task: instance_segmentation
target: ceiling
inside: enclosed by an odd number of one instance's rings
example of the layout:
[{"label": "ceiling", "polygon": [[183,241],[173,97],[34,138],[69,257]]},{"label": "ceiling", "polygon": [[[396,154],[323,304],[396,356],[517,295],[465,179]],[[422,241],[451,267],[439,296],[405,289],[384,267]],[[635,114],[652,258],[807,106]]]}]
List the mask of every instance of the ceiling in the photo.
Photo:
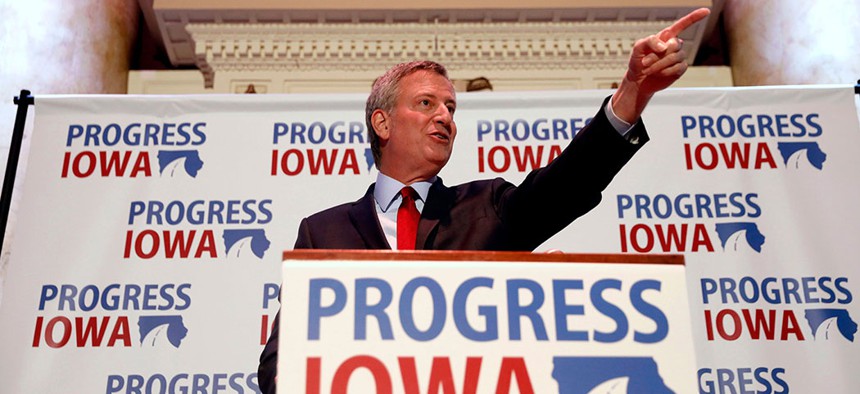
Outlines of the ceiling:
[{"label": "ceiling", "polygon": [[551,68],[620,68],[626,66],[629,51],[636,39],[654,33],[697,7],[712,7],[713,13],[706,23],[697,24],[682,33],[688,58],[694,59],[704,39],[711,34],[724,1],[695,0],[613,1],[613,7],[606,7],[606,1],[532,0],[527,3],[484,0],[436,0],[432,9],[390,0],[376,0],[371,5],[342,0],[309,3],[295,0],[246,0],[239,2],[224,0],[139,0],[147,28],[175,67],[195,66],[201,70],[210,86],[216,72],[224,70],[290,70],[308,68],[335,70],[340,68],[371,69],[409,58],[426,58],[442,62],[454,71],[457,67],[546,69]]}]

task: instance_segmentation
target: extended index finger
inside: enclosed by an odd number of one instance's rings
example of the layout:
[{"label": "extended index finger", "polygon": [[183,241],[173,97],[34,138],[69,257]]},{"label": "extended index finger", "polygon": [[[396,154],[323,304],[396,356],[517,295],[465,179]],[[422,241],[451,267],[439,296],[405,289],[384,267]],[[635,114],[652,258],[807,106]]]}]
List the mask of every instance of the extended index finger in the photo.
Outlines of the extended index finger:
[{"label": "extended index finger", "polygon": [[660,32],[660,39],[665,41],[678,36],[683,31],[697,22],[705,18],[710,14],[710,10],[707,8],[700,8],[686,15],[670,26]]}]

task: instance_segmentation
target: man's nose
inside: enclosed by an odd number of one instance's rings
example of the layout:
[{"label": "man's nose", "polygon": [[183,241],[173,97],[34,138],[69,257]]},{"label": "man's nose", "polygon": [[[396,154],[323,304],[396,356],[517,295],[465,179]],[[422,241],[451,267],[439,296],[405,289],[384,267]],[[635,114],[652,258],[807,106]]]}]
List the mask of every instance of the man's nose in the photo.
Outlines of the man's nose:
[{"label": "man's nose", "polygon": [[436,121],[442,125],[447,126],[451,124],[453,120],[453,115],[449,109],[445,105],[440,105],[436,112]]}]

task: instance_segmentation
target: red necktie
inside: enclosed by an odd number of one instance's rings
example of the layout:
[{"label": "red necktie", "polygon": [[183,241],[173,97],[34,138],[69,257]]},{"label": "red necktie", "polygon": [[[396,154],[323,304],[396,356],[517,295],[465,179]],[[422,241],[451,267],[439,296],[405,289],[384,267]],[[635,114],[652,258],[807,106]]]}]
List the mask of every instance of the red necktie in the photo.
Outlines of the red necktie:
[{"label": "red necktie", "polygon": [[415,200],[418,196],[417,192],[412,188],[408,186],[401,189],[400,193],[402,197],[402,201],[397,213],[397,250],[414,250],[417,236],[417,231],[420,215],[415,204]]}]

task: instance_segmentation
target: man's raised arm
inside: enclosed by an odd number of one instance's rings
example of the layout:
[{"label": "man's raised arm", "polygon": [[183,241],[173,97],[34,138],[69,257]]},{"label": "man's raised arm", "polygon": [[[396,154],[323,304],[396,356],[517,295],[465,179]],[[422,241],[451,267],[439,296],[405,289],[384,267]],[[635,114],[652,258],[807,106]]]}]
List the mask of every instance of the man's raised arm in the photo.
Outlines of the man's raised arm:
[{"label": "man's raised arm", "polygon": [[640,117],[645,107],[655,93],[668,87],[683,75],[688,66],[685,59],[687,54],[682,50],[683,40],[677,37],[681,32],[709,15],[711,10],[705,8],[700,8],[688,14],[658,33],[639,40],[634,44],[627,71],[618,89],[612,97],[612,109],[617,117],[629,123],[635,123]]}]

